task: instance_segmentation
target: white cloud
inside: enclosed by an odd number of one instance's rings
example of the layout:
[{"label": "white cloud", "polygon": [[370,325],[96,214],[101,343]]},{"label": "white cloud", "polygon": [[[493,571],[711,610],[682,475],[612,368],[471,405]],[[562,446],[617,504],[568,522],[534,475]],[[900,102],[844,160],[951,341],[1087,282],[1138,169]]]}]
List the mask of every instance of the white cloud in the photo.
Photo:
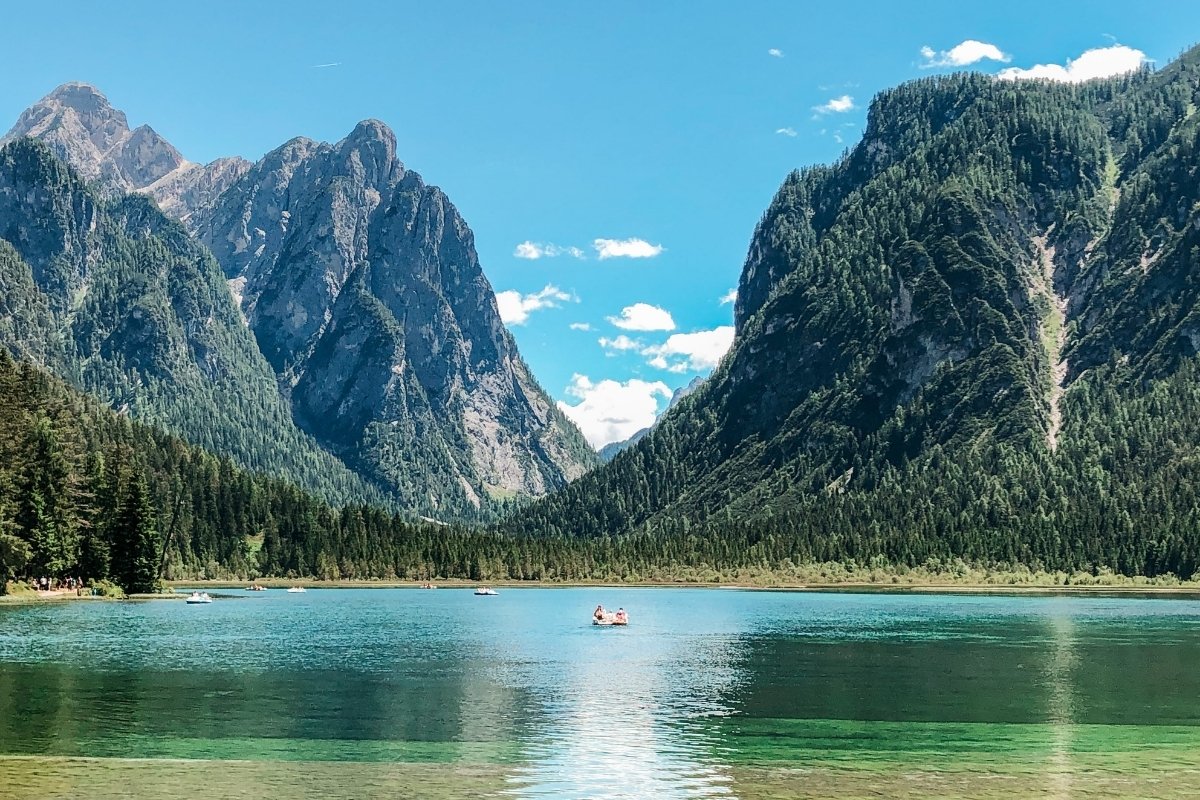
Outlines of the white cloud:
[{"label": "white cloud", "polygon": [[727,293],[719,298],[720,305],[726,305],[736,303],[738,291],[736,287],[730,289]]},{"label": "white cloud", "polygon": [[569,328],[572,330],[581,331],[589,331],[592,329],[590,324],[585,322],[577,322],[569,324]]},{"label": "white cloud", "polygon": [[1050,64],[1039,64],[1027,69],[1010,68],[999,71],[997,77],[1004,79],[1046,79],[1054,81],[1075,83],[1127,73],[1137,69],[1148,62],[1145,52],[1118,44],[1111,46],[1087,50],[1074,60],[1067,60],[1066,65]]},{"label": "white cloud", "polygon": [[922,47],[920,52],[925,61],[920,67],[924,68],[951,67],[959,67],[966,66],[986,60],[997,61],[1007,63],[1012,57],[993,44],[970,39],[962,42],[948,50],[938,51],[927,45]]},{"label": "white cloud", "polygon": [[832,98],[822,105],[814,107],[814,110],[818,115],[830,113],[843,113],[853,110],[855,107],[852,96],[847,94],[836,98]]},{"label": "white cloud", "polygon": [[575,258],[582,259],[586,257],[584,251],[577,247],[556,245],[552,243],[539,243],[528,240],[517,245],[514,251],[513,255],[518,258],[530,260],[567,255]]},{"label": "white cloud", "polygon": [[780,128],[775,131],[776,134],[779,134],[794,138],[799,135],[796,130],[790,127],[786,127],[784,128]]},{"label": "white cloud", "polygon": [[668,400],[671,394],[669,387],[661,381],[650,382],[636,379],[623,382],[607,379],[594,383],[585,375],[575,374],[565,392],[580,401],[574,405],[558,400],[557,407],[576,424],[593,447],[598,448],[610,443],[625,440],[635,433],[653,424],[656,418],[660,397]]},{"label": "white cloud", "polygon": [[767,51],[770,56],[777,58],[783,58],[784,56],[783,52],[777,48],[771,48]]},{"label": "white cloud", "polygon": [[639,258],[649,258],[657,256],[665,250],[661,245],[652,244],[640,238],[632,238],[623,240],[598,238],[593,241],[593,246],[601,260],[618,257]]},{"label": "white cloud", "polygon": [[615,326],[624,330],[643,331],[666,331],[675,329],[675,323],[670,313],[664,309],[653,305],[639,302],[623,308],[619,317],[608,317],[608,321]]},{"label": "white cloud", "polygon": [[523,295],[519,292],[514,290],[501,291],[496,294],[497,305],[503,322],[508,325],[523,325],[533,311],[557,307],[558,302],[577,300],[574,296],[548,283],[543,289],[535,293]]},{"label": "white cloud", "polygon": [[643,347],[642,343],[623,334],[620,334],[614,338],[602,337],[598,340],[600,346],[607,350],[616,351],[624,351],[639,350]]},{"label": "white cloud", "polygon": [[732,344],[734,337],[734,328],[730,326],[721,326],[714,329],[684,334],[672,334],[664,344],[645,348],[641,353],[650,357],[648,363],[652,366],[673,372],[702,371],[715,368]]}]

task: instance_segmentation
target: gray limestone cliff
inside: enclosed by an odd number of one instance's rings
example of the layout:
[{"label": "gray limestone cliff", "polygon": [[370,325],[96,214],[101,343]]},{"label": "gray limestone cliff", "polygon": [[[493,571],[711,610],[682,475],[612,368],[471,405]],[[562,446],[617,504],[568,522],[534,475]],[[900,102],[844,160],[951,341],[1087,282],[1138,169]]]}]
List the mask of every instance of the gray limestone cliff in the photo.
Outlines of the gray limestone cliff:
[{"label": "gray limestone cliff", "polygon": [[[593,461],[584,441],[535,382],[498,314],[494,293],[479,264],[472,233],[449,199],[397,160],[395,136],[383,123],[368,119],[335,145],[297,138],[270,153],[191,222],[198,238],[214,252],[239,298],[246,320],[292,401],[299,425],[378,480],[397,487],[416,506],[482,506],[491,500],[544,494],[582,473]],[[453,487],[448,496],[439,496],[435,487]]]}]

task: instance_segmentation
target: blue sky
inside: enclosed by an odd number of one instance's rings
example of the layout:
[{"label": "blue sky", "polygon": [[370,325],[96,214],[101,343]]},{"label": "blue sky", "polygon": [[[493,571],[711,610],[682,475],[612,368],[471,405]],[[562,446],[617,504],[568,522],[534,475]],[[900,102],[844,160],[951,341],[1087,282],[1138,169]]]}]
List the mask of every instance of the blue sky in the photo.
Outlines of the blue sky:
[{"label": "blue sky", "polygon": [[[1200,38],[1200,5],[1174,2],[964,3],[647,2],[310,2],[60,3],[6,7],[5,78],[0,84],[0,118],[5,128],[27,106],[68,79],[94,83],[137,124],[150,123],[194,162],[237,153],[253,160],[297,134],[335,142],[363,118],[379,117],[395,130],[404,163],[447,191],[474,231],[480,256],[527,362],[550,395],[565,402],[595,444],[624,436],[649,422],[673,389],[706,372],[728,340],[733,306],[722,300],[736,284],[754,226],[788,170],[833,159],[858,139],[871,96],[880,89],[939,70],[965,68],[989,71],[1064,64],[1091,49],[1125,45],[1162,64]],[[1109,50],[1091,59],[1107,70],[1130,55]]]}]

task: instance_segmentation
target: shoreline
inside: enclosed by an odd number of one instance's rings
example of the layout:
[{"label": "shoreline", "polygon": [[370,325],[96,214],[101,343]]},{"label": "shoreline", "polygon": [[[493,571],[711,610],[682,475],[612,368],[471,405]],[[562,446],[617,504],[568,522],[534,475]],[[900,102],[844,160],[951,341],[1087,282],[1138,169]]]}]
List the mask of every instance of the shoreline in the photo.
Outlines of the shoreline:
[{"label": "shoreline", "polygon": [[[606,589],[717,589],[735,591],[885,594],[1057,595],[1074,596],[1104,595],[1194,596],[1200,600],[1200,583],[1173,585],[1116,584],[1112,585],[1028,584],[1005,584],[934,582],[895,583],[862,581],[781,583],[769,585],[728,581],[712,582],[681,581],[677,582],[642,581],[632,582],[574,581],[512,581],[476,582],[450,580],[433,583],[438,589],[472,589],[484,585],[499,589],[528,589],[583,588]],[[309,589],[421,589],[421,582],[370,580],[297,580],[269,579],[255,582],[271,590],[283,590],[293,585]],[[244,590],[248,582],[217,580],[168,581],[169,588]]]},{"label": "shoreline", "polygon": [[[770,585],[730,582],[574,582],[508,581],[488,582],[445,581],[434,583],[435,588],[464,590],[483,585],[506,590],[535,589],[696,589],[763,592],[872,594],[1057,597],[1105,597],[1200,599],[1200,583],[1161,585],[1116,584],[1112,585],[1004,584],[937,582],[890,583],[865,581],[784,583]],[[147,601],[184,600],[188,589],[246,592],[247,583],[255,583],[273,591],[283,591],[292,586],[301,586],[307,589],[422,589],[421,582],[372,580],[298,580],[270,579],[250,582],[225,580],[168,581],[165,593],[134,594],[121,598],[75,594],[71,592],[44,592],[22,591],[0,596],[0,604],[47,604],[83,601]]]}]

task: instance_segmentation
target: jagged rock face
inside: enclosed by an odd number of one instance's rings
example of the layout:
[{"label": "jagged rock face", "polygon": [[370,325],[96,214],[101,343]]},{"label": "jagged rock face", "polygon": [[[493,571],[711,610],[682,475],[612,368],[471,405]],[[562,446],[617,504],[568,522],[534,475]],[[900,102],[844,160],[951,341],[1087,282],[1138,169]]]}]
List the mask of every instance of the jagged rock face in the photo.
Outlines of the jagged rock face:
[{"label": "jagged rock face", "polygon": [[146,124],[130,130],[125,113],[114,108],[100,91],[89,84],[74,82],[60,86],[24,112],[13,127],[0,141],[0,146],[21,137],[38,138],[89,183],[97,184],[109,193],[143,192],[154,198],[162,210],[185,221],[196,207],[210,202],[250,167],[249,162],[239,158],[223,158],[204,166],[187,161],[176,148]]},{"label": "jagged rock face", "polygon": [[[435,508],[480,506],[487,497],[538,496],[581,474],[592,461],[584,442],[531,378],[500,318],[492,290],[480,267],[469,228],[447,197],[397,160],[395,136],[382,122],[361,122],[345,140],[333,145],[296,138],[266,156],[214,203],[191,218],[192,228],[221,262],[261,348],[291,396],[297,420],[307,430],[420,505]],[[453,489],[446,498],[431,490],[431,474]]]},{"label": "jagged rock face", "polygon": [[250,162],[239,157],[224,157],[204,165],[189,162],[140,189],[152,197],[163,212],[187,224],[196,209],[210,207],[221,194],[252,166]]}]

